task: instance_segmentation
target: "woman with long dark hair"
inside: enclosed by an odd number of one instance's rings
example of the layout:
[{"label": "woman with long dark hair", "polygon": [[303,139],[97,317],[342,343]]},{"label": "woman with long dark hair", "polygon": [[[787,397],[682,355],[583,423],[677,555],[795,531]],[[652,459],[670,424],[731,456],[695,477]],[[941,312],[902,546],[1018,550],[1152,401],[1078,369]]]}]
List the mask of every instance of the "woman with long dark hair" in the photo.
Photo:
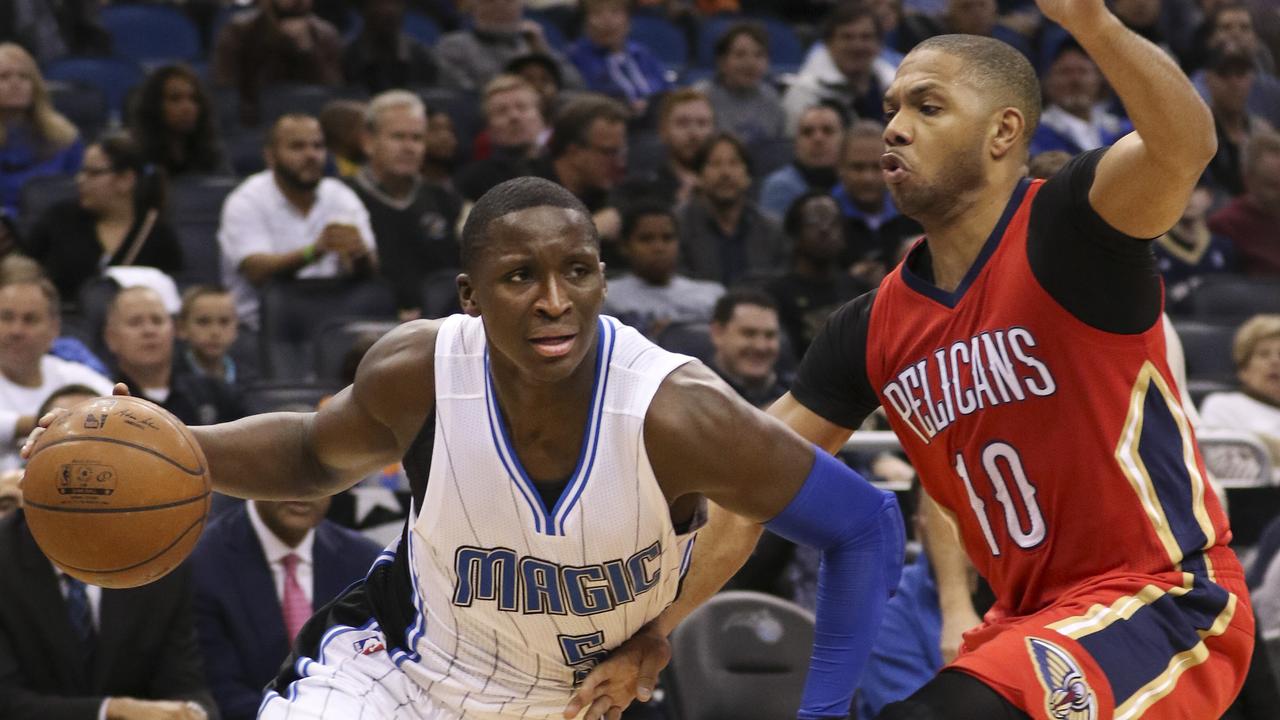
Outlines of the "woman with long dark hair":
[{"label": "woman with long dark hair", "polygon": [[231,168],[224,155],[209,94],[194,71],[185,64],[161,66],[150,75],[141,87],[131,120],[131,127],[142,146],[142,154],[146,161],[164,169],[170,178],[185,174],[231,174]]},{"label": "woman with long dark hair", "polygon": [[162,217],[165,198],[165,179],[163,170],[144,160],[137,142],[128,133],[116,132],[105,136],[86,148],[83,164],[76,177],[79,198],[54,204],[39,219],[27,242],[27,254],[41,263],[64,299],[75,299],[83,284],[107,267],[133,265],[154,267],[170,274],[178,273],[184,264],[178,236]]}]

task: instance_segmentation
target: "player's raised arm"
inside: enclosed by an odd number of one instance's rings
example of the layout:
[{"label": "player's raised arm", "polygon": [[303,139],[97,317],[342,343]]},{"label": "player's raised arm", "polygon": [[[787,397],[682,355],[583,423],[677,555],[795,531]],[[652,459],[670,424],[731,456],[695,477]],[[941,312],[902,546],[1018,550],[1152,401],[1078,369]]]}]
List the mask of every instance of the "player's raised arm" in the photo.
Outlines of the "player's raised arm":
[{"label": "player's raised arm", "polygon": [[375,344],[361,363],[354,384],[337,394],[316,413],[272,413],[254,416],[230,423],[191,428],[208,458],[215,490],[234,496],[267,500],[323,498],[346,488],[375,469],[400,460],[434,404],[432,362],[437,321],[418,321],[399,326]]},{"label": "player's raised arm", "polygon": [[893,495],[876,489],[837,459],[801,439],[777,419],[753,409],[706,368],[693,363],[672,374],[659,391],[646,418],[646,448],[660,484],[672,499],[690,493],[699,493],[743,518],[761,523],[784,538],[820,549],[824,555],[819,581],[815,649],[799,718],[845,717],[886,602],[895,587],[901,570],[903,533],[900,513]]},{"label": "player's raised arm", "polygon": [[1078,40],[1118,94],[1136,130],[1118,141],[1100,161],[1088,199],[1099,215],[1113,227],[1130,236],[1145,238],[1160,236],[1179,219],[1194,185],[1217,149],[1212,115],[1176,62],[1155,45],[1129,30],[1107,8],[1103,0],[1036,0],[1045,16],[1060,24]]}]

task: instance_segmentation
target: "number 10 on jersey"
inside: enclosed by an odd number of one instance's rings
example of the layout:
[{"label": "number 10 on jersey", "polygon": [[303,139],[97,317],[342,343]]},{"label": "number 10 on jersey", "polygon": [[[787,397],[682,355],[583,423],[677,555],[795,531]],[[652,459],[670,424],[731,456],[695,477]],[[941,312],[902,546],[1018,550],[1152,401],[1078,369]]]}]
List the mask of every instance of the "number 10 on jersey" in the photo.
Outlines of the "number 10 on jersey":
[{"label": "number 10 on jersey", "polygon": [[[981,454],[982,468],[990,484],[996,500],[1001,506],[1009,538],[1020,548],[1029,549],[1039,545],[1046,536],[1046,525],[1036,497],[1036,487],[1029,481],[1019,454],[1013,446],[1003,441],[992,441],[984,447]],[[1001,549],[986,510],[986,504],[977,491],[962,453],[956,453],[955,470],[964,482],[969,501],[993,556],[1001,556]]]}]

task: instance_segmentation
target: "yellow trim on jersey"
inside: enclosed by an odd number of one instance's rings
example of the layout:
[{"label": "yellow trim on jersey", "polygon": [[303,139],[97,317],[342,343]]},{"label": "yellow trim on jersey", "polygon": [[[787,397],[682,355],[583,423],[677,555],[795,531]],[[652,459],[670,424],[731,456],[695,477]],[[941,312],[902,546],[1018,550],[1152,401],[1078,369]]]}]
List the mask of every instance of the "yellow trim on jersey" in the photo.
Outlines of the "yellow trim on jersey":
[{"label": "yellow trim on jersey", "polygon": [[1184,585],[1180,587],[1171,587],[1166,590],[1155,585],[1146,585],[1138,593],[1117,598],[1111,605],[1094,604],[1082,615],[1064,618],[1046,626],[1061,634],[1076,640],[1103,630],[1115,622],[1129,619],[1140,609],[1155,602],[1167,594],[1177,596],[1185,595],[1191,590],[1194,579],[1190,573],[1184,573]]},{"label": "yellow trim on jersey", "polygon": [[1177,425],[1182,440],[1183,458],[1191,484],[1192,512],[1206,539],[1202,549],[1210,548],[1216,541],[1216,534],[1204,502],[1206,484],[1196,461],[1195,447],[1189,424],[1179,404],[1173,400],[1177,397],[1151,361],[1145,361],[1131,391],[1129,411],[1115,451],[1115,457],[1122,471],[1129,480],[1147,516],[1173,564],[1178,565],[1183,558],[1183,553],[1172,533],[1169,523],[1145,464],[1141,458],[1138,445],[1142,435],[1146,399],[1153,383]]},{"label": "yellow trim on jersey", "polygon": [[1196,631],[1201,639],[1195,646],[1172,657],[1164,672],[1139,689],[1122,704],[1116,708],[1113,720],[1132,720],[1140,717],[1155,703],[1167,695],[1174,689],[1181,674],[1187,670],[1205,661],[1210,653],[1204,642],[1205,638],[1221,635],[1232,621],[1237,605],[1237,596],[1230,592],[1228,602],[1223,610],[1208,629]]}]

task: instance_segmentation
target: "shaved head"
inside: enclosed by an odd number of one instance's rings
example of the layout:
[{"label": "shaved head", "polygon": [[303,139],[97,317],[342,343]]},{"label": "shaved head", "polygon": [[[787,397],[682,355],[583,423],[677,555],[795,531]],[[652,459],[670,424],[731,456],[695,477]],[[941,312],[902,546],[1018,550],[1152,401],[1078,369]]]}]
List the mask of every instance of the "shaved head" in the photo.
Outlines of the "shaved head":
[{"label": "shaved head", "polygon": [[930,50],[947,54],[962,60],[966,71],[963,79],[981,92],[993,108],[1013,107],[1023,115],[1025,126],[1022,139],[1028,144],[1038,125],[1042,104],[1040,84],[1034,69],[1025,56],[1008,44],[992,38],[972,35],[950,34],[932,37],[918,44],[907,56]]}]

